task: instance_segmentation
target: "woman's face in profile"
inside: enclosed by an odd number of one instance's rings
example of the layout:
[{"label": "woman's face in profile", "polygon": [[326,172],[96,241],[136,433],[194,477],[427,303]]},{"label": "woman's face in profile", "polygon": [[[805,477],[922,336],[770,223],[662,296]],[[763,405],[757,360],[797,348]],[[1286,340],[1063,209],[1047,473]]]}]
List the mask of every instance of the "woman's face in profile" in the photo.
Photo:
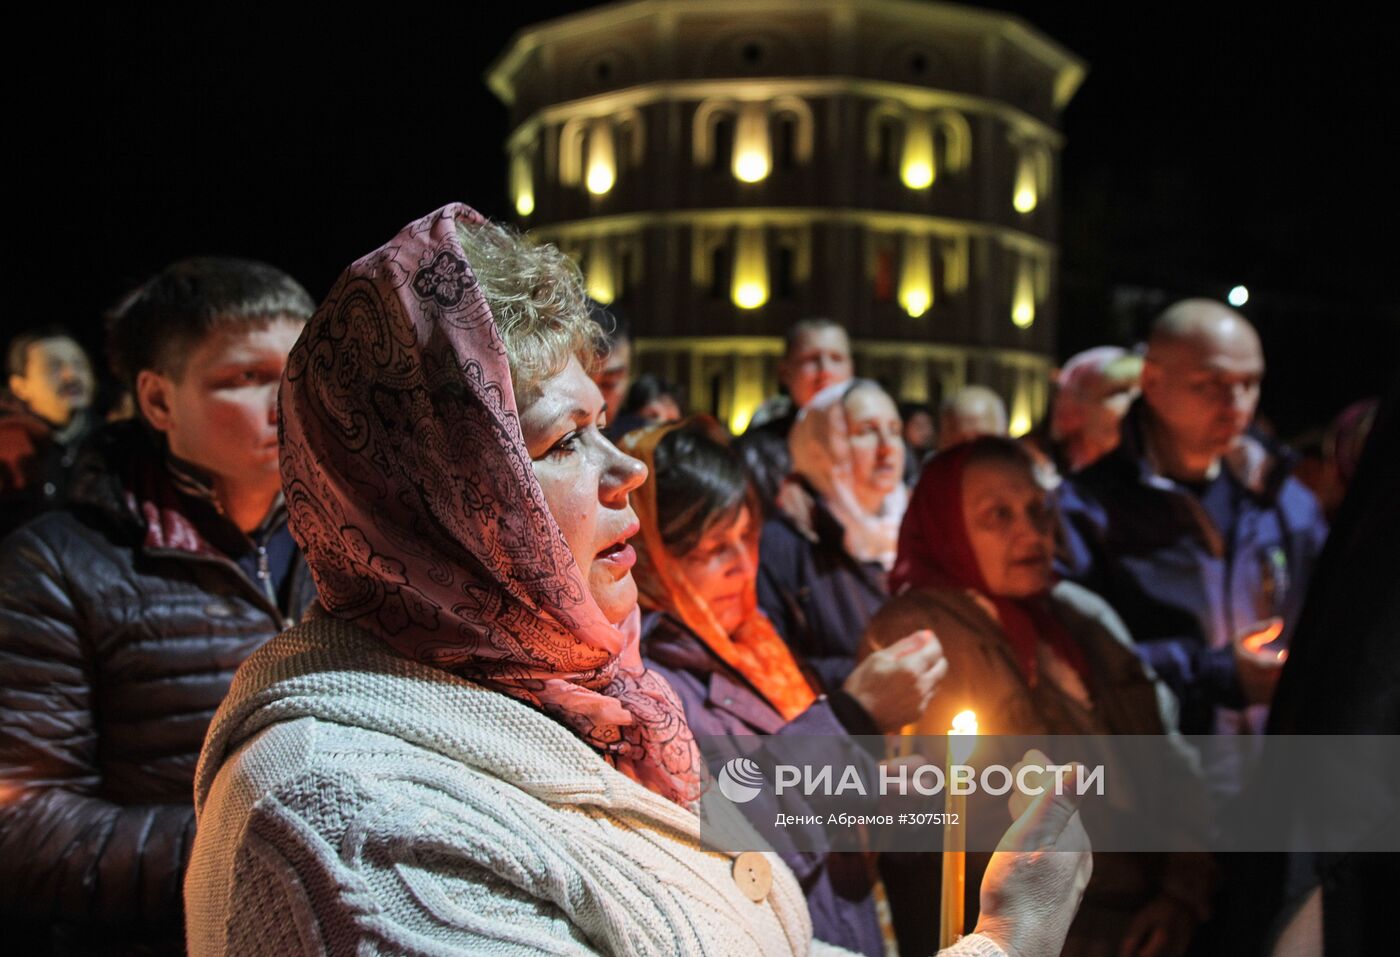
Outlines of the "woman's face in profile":
[{"label": "woman's face in profile", "polygon": [[646,479],[646,467],[620,451],[600,432],[603,396],[575,357],[561,372],[543,382],[519,411],[522,430],[536,476],[547,503],[589,585],[593,597],[610,622],[621,623],[637,604],[637,592],[631,573],[636,556],[627,540],[640,529],[627,495]]},{"label": "woman's face in profile", "polygon": [[982,576],[993,597],[1024,598],[1045,591],[1052,582],[1052,519],[1045,492],[1035,481],[1028,466],[1001,461],[972,463],[964,472],[962,489],[964,518],[972,549]]},{"label": "woman's face in profile", "polygon": [[706,602],[726,634],[731,634],[740,626],[755,603],[756,575],[758,556],[758,530],[754,525],[748,507],[743,505],[730,519],[718,521],[704,533],[694,548],[684,556],[675,556],[677,565],[691,586]]}]

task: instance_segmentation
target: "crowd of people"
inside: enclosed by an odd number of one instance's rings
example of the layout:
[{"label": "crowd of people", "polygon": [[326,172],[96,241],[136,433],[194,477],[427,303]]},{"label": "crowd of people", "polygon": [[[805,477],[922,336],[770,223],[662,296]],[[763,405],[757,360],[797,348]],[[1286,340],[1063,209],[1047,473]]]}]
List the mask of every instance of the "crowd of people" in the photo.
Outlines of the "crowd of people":
[{"label": "crowd of people", "polygon": [[[833,319],[808,319],[787,330],[776,396],[740,437],[688,409],[684,389],[650,374],[632,378],[629,327],[585,296],[577,268],[560,252],[452,205],[418,220],[346,270],[319,308],[291,276],[258,261],[210,258],[177,261],[124,298],[107,319],[109,362],[130,409],[100,421],[92,362],[65,329],[40,327],[12,341],[0,431],[0,846],[0,911],[23,952],[247,954],[386,953],[928,954],[937,949],[936,854],[725,853],[704,847],[695,805],[708,778],[694,735],[937,735],[972,701],[988,734],[1259,734],[1328,529],[1356,469],[1377,404],[1346,409],[1310,471],[1255,421],[1265,363],[1258,333],[1242,314],[1214,300],[1186,299],[1160,314],[1141,348],[1096,347],[1063,363],[1044,425],[1013,439],[1001,396],[970,383],[931,405],[898,402],[880,382],[856,376],[849,331]],[[1202,854],[1090,854],[1073,796],[1048,793],[1016,816],[999,851],[970,862],[971,933],[943,953],[1019,957],[1211,954],[1221,868]],[[1257,928],[1261,953],[1279,929],[1265,919]]]}]

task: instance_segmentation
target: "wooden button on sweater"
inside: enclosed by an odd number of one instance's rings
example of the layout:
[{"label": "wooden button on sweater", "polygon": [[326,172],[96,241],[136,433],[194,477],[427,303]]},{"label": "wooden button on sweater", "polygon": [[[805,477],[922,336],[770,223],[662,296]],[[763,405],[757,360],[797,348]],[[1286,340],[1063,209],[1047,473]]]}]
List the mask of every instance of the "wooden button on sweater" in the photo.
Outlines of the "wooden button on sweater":
[{"label": "wooden button on sweater", "polygon": [[741,854],[734,860],[732,874],[741,891],[751,900],[756,903],[762,902],[767,897],[772,885],[772,871],[770,863],[763,854],[756,852],[746,852]]}]

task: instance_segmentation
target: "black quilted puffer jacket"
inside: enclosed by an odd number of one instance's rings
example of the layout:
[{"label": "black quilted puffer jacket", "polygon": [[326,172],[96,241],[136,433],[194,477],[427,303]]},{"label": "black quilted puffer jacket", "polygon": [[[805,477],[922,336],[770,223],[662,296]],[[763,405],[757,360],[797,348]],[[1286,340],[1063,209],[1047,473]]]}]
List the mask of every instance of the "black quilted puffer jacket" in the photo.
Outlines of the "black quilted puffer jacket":
[{"label": "black quilted puffer jacket", "polygon": [[68,510],[43,514],[0,542],[0,926],[23,935],[36,952],[155,953],[182,951],[181,882],[194,831],[192,783],[203,736],[241,661],[300,615],[315,593],[302,557],[295,555],[279,596],[226,557],[232,552],[249,566],[264,569],[246,550],[260,547],[206,505],[177,492],[156,444],[135,424],[104,430],[79,467]]}]

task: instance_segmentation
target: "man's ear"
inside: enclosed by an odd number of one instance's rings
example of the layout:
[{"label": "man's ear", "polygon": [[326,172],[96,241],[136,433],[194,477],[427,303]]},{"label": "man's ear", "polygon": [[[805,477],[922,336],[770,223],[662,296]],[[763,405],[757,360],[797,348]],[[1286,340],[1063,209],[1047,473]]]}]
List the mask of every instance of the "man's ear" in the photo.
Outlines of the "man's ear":
[{"label": "man's ear", "polygon": [[162,432],[168,431],[171,426],[171,408],[173,401],[173,384],[168,377],[153,370],[146,369],[139,372],[135,384],[135,395],[138,408],[146,420],[156,429]]},{"label": "man's ear", "polygon": [[28,382],[26,377],[15,374],[11,374],[8,379],[8,386],[9,390],[14,396],[22,401],[27,403],[29,399]]},{"label": "man's ear", "polygon": [[1159,390],[1162,379],[1165,373],[1160,364],[1149,357],[1144,362],[1139,383],[1139,389],[1142,394],[1150,394],[1155,395]]}]

